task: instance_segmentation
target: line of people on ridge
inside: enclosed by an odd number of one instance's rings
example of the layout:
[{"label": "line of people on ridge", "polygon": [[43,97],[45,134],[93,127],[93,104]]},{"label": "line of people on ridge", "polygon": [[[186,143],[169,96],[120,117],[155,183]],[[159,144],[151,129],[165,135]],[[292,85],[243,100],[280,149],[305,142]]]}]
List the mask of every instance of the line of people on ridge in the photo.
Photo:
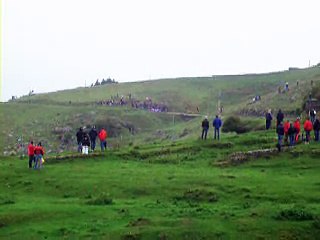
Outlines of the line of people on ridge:
[{"label": "line of people on ridge", "polygon": [[107,142],[106,140],[108,135],[106,129],[102,127],[99,132],[97,131],[95,126],[92,126],[91,130],[88,133],[84,131],[82,127],[81,126],[76,134],[78,148],[78,152],[82,153],[83,154],[88,154],[89,152],[89,146],[91,149],[91,151],[94,151],[96,146],[96,141],[97,137],[99,138],[100,142],[101,151],[104,151],[107,147]]},{"label": "line of people on ridge", "polygon": [[42,164],[44,163],[44,159],[43,157],[45,153],[45,151],[40,141],[37,145],[34,145],[33,141],[31,140],[28,146],[29,165],[29,168],[39,169],[42,168]]},{"label": "line of people on ridge", "polygon": [[[319,136],[320,124],[320,117],[316,118],[316,114],[313,118],[307,117],[303,124],[303,128],[305,135],[302,133],[301,135],[301,126],[300,119],[298,116],[294,122],[290,122],[289,120],[284,121],[284,115],[280,108],[275,119],[277,119],[276,124],[276,131],[278,135],[278,141],[277,145],[279,152],[283,143],[283,140],[291,146],[295,145],[299,140],[300,138],[308,145],[311,139],[311,135],[312,129],[314,132],[314,140],[319,143],[320,140]],[[266,115],[266,130],[270,129],[273,118],[270,109]]]},{"label": "line of people on ridge", "polygon": [[[217,114],[215,118],[212,123],[212,124],[214,128],[214,139],[216,139],[220,140],[220,129],[222,125],[222,121]],[[202,132],[201,139],[207,139],[207,134],[209,129],[209,125],[208,116],[205,116],[205,118],[202,122]]]}]

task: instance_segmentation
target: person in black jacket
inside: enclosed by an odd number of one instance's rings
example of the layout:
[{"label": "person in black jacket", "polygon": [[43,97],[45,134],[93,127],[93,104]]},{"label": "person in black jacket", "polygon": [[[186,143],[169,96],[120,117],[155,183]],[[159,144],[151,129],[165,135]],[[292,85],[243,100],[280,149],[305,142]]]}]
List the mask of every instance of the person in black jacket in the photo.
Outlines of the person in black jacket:
[{"label": "person in black jacket", "polygon": [[288,134],[290,143],[290,146],[293,146],[295,142],[295,128],[294,128],[292,123],[290,123],[290,126],[288,130]]},{"label": "person in black jacket", "polygon": [[89,133],[90,141],[91,150],[94,151],[95,149],[96,143],[96,139],[98,134],[95,126],[93,126]]},{"label": "person in black jacket", "polygon": [[268,130],[271,126],[271,122],[273,118],[272,115],[271,110],[270,108],[266,114],[266,129]]},{"label": "person in black jacket", "polygon": [[282,142],[284,135],[284,127],[282,123],[283,122],[279,122],[279,126],[278,124],[276,131],[278,135],[278,143],[277,145],[278,151],[281,151]]},{"label": "person in black jacket", "polygon": [[205,118],[202,122],[202,133],[201,137],[202,139],[206,139],[207,137],[208,130],[209,128],[209,123],[208,118],[206,115]]},{"label": "person in black jacket", "polygon": [[318,117],[314,122],[313,126],[315,137],[315,141],[320,141],[319,137],[320,123],[320,119],[319,119],[320,117]]},{"label": "person in black jacket", "polygon": [[83,147],[82,152],[84,154],[88,154],[88,150],[90,145],[90,141],[89,137],[87,133],[85,133],[83,134],[82,147]]},{"label": "person in black jacket", "polygon": [[280,108],[277,115],[277,128],[280,123],[281,122],[282,122],[284,118],[284,114],[282,112]]},{"label": "person in black jacket", "polygon": [[82,148],[83,134],[84,134],[83,129],[84,128],[80,127],[78,132],[76,133],[78,148],[78,152],[82,152]]}]

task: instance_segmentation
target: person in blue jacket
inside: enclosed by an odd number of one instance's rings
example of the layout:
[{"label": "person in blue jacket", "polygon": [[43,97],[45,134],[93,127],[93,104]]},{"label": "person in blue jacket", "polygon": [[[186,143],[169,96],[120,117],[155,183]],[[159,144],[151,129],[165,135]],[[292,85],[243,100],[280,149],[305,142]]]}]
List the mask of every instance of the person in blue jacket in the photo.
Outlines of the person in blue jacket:
[{"label": "person in blue jacket", "polygon": [[213,121],[214,133],[214,138],[215,140],[217,138],[219,141],[220,137],[220,127],[222,126],[222,122],[220,118],[219,118],[217,114],[216,117]]}]

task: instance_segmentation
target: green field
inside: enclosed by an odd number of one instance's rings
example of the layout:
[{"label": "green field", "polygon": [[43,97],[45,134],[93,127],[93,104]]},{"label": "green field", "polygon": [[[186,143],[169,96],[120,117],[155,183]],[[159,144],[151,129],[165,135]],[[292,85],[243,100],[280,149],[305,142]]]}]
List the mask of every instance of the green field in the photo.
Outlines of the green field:
[{"label": "green field", "polygon": [[[276,144],[275,130],[264,131],[264,112],[271,107],[275,115],[279,108],[284,110],[287,118],[292,119],[299,115],[305,118],[305,111],[302,107],[310,91],[317,97],[320,81],[320,67],[265,74],[169,79],[132,83],[125,83],[89,88],[81,88],[31,96],[0,104],[0,128],[2,136],[0,142],[0,239],[291,239],[319,239],[320,233],[320,144],[313,142],[309,145],[300,144],[281,153],[272,152]],[[243,134],[223,133],[220,143],[212,140],[212,126],[207,141],[199,140],[203,115],[209,115],[210,123],[217,111],[218,101],[224,106],[223,121],[232,116],[241,116],[241,123],[249,132]],[[81,125],[87,130],[94,124],[108,129],[108,152],[95,156],[86,157],[75,155],[76,147],[75,133]],[[155,113],[126,106],[109,107],[97,105],[96,102],[117,95],[130,95],[139,100],[151,97],[155,102],[164,103],[169,107],[169,113]],[[42,142],[47,152],[44,168],[38,171],[27,168],[28,162],[25,149],[30,139]],[[241,152],[271,149],[269,154],[247,158],[242,164],[233,164],[229,158]],[[285,82],[289,82],[290,91],[278,94],[278,86],[283,87]],[[261,95],[261,102],[249,103],[255,95]],[[67,156],[72,156],[67,159],[57,160]]]},{"label": "green field", "polygon": [[227,159],[228,155],[243,149],[249,150],[267,148],[274,145],[274,133],[264,131],[243,135],[226,135],[221,142],[190,140],[159,144],[137,145],[108,151],[104,156],[93,158],[74,158],[70,160],[49,160],[40,171],[27,169],[27,160],[13,157],[2,159],[0,178],[0,235],[1,239],[77,238],[130,239],[234,239],[238,238],[247,239],[318,239],[320,232],[320,181],[319,177],[320,163],[319,144],[301,145],[288,152],[251,160],[241,165],[220,167],[216,164]]}]

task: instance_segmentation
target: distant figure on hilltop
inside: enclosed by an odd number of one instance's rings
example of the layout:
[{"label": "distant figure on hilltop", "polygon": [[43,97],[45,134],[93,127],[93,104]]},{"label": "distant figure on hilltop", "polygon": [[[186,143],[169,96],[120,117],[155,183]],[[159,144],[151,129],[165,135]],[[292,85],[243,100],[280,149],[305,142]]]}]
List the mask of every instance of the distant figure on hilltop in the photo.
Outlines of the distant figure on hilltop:
[{"label": "distant figure on hilltop", "polygon": [[89,133],[90,141],[91,150],[94,151],[95,149],[96,143],[96,139],[98,135],[97,131],[95,126],[93,126]]},{"label": "distant figure on hilltop", "polygon": [[271,126],[271,123],[273,119],[272,112],[271,114],[271,110],[270,108],[266,114],[266,118],[265,116],[266,120],[266,127],[267,131]]},{"label": "distant figure on hilltop", "polygon": [[220,127],[222,126],[222,122],[220,118],[219,118],[217,114],[216,117],[213,121],[214,133],[214,139],[218,138],[216,139],[220,140]]},{"label": "distant figure on hilltop", "polygon": [[83,134],[84,134],[83,129],[84,128],[80,127],[78,132],[76,133],[78,148],[78,152],[82,153],[80,152],[82,152],[82,148]]},{"label": "distant figure on hilltop", "polygon": [[107,136],[107,132],[102,126],[102,128],[99,133],[98,136],[100,140],[101,151],[104,151],[106,149],[107,145],[107,141],[106,140]]},{"label": "distant figure on hilltop", "polygon": [[280,123],[281,122],[282,122],[284,118],[284,114],[282,112],[280,108],[277,114],[277,118],[276,116],[277,120],[277,124],[276,122],[277,126],[276,124],[277,127]]},{"label": "distant figure on hilltop", "polygon": [[207,134],[209,127],[209,123],[208,118],[206,115],[205,118],[202,122],[202,133],[201,138],[206,140],[207,138]]}]

